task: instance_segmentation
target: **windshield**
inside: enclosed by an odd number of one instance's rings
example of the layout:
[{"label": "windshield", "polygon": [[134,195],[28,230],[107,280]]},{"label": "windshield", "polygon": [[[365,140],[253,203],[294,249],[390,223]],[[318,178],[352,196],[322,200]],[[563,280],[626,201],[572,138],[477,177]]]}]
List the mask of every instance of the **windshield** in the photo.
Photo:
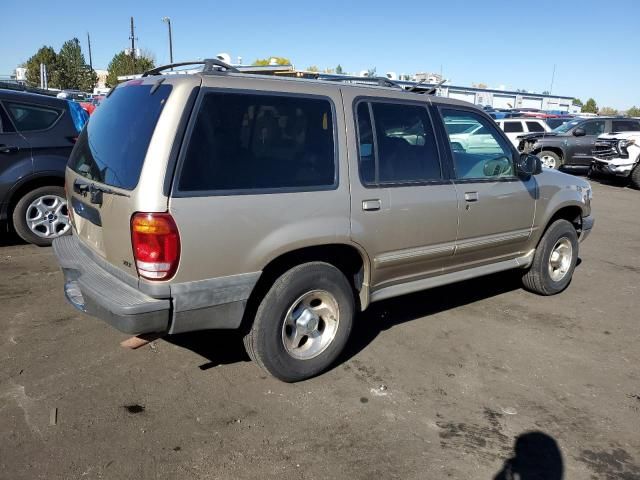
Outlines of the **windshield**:
[{"label": "windshield", "polygon": [[567,122],[553,129],[553,132],[560,133],[566,133],[573,128],[578,125],[583,121],[581,120],[574,120]]},{"label": "windshield", "polygon": [[79,174],[91,180],[129,190],[135,188],[138,182],[145,156],[159,116],[172,88],[170,85],[162,85],[151,94],[152,85],[125,84],[116,88],[111,95],[103,100],[100,107],[95,112],[80,135],[69,160],[68,166]]}]

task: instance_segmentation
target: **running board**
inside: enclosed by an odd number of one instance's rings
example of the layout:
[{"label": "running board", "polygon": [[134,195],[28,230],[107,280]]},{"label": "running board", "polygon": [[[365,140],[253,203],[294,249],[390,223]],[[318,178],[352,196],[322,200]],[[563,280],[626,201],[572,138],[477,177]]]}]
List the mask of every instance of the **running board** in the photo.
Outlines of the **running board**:
[{"label": "running board", "polygon": [[519,268],[525,268],[529,266],[533,260],[535,249],[526,254],[526,255],[513,259],[454,272],[417,280],[405,283],[389,286],[373,292],[370,298],[370,302],[373,302],[428,289],[471,279],[507,270]]}]

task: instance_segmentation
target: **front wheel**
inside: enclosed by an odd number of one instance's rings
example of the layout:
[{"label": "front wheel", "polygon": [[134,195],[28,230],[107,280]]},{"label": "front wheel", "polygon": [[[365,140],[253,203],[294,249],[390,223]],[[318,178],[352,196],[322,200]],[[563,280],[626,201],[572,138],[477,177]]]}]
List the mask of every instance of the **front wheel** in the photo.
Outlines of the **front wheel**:
[{"label": "front wheel", "polygon": [[17,203],[12,215],[13,226],[17,234],[25,241],[36,245],[43,246],[51,245],[53,239],[69,233],[71,231],[64,188],[56,186],[43,186],[35,189],[25,194]]},{"label": "front wheel", "polygon": [[541,295],[554,295],[564,290],[570,282],[577,262],[579,249],[578,236],[575,228],[568,220],[560,219],[551,224],[540,241],[535,253],[532,264],[523,277],[524,287],[528,290]]},{"label": "front wheel", "polygon": [[352,327],[354,312],[354,296],[350,285],[343,273],[332,265],[321,262],[312,262],[297,266],[286,272],[276,280],[259,305],[251,329],[244,339],[245,348],[252,359],[273,376],[287,382],[294,382],[315,376],[328,368],[342,351],[347,341]]},{"label": "front wheel", "polygon": [[540,159],[543,166],[552,169],[559,169],[562,165],[562,160],[560,156],[556,153],[551,151],[543,151],[537,154]]}]

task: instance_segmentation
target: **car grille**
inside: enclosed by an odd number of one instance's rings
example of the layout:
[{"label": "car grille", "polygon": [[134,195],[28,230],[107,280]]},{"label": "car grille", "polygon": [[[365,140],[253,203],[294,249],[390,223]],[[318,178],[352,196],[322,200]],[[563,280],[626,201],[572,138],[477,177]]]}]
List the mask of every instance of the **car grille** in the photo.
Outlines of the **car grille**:
[{"label": "car grille", "polygon": [[607,141],[609,140],[600,140],[595,143],[595,147],[592,152],[594,157],[605,159],[612,159],[621,156],[617,149],[617,140]]}]

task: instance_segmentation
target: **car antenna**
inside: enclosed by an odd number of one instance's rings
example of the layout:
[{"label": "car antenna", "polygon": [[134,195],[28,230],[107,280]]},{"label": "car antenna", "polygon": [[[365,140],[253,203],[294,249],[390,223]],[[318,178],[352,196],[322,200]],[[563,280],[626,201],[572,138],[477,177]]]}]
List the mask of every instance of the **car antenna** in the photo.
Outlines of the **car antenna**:
[{"label": "car antenna", "polygon": [[428,79],[424,78],[414,85],[410,87],[407,91],[412,92],[414,91],[422,84]]},{"label": "car antenna", "polygon": [[433,86],[428,90],[423,93],[427,95],[428,95],[433,93],[448,80],[444,79],[442,79],[442,80]]}]

